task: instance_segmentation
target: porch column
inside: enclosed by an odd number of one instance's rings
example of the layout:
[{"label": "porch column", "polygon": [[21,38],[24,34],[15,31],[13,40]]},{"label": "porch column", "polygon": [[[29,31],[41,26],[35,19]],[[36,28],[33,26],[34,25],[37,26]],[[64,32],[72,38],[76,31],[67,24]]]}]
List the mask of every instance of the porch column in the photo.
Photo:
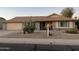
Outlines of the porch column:
[{"label": "porch column", "polygon": [[47,37],[49,37],[49,24],[47,24]]},{"label": "porch column", "polygon": [[36,22],[35,25],[36,30],[40,30],[40,22]]},{"label": "porch column", "polygon": [[55,22],[56,24],[55,23],[56,28],[59,28],[59,24],[58,23],[60,22]]}]

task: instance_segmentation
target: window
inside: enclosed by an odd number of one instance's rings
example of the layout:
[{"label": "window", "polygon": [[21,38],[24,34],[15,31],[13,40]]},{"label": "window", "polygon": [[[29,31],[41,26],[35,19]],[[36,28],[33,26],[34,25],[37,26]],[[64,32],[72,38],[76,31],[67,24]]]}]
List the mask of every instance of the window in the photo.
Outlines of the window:
[{"label": "window", "polygon": [[69,25],[67,21],[58,22],[61,24],[59,24],[61,28],[62,27],[68,27]]}]

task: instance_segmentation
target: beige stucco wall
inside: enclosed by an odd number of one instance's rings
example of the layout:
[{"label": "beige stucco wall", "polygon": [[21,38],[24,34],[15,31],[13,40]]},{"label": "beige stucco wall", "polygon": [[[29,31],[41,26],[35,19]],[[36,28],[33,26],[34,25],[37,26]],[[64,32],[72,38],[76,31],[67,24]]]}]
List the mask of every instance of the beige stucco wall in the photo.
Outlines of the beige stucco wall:
[{"label": "beige stucco wall", "polygon": [[[3,27],[4,29],[9,30],[22,30],[23,26],[23,24],[21,23],[6,23],[6,26],[4,23]],[[71,21],[69,23],[69,27],[60,27],[58,26],[58,22],[52,22],[52,25],[53,29],[58,29],[59,28],[63,29],[68,28],[75,28],[75,23]],[[36,30],[40,30],[40,23],[38,22],[36,23],[35,24]]]},{"label": "beige stucco wall", "polygon": [[7,23],[6,25],[6,29],[9,30],[22,30],[22,23]]},{"label": "beige stucco wall", "polygon": [[52,22],[52,27],[54,30],[56,26],[56,22]]},{"label": "beige stucco wall", "polygon": [[[21,23],[7,23],[5,28],[5,25],[3,25],[4,29],[9,30],[22,30],[23,26],[23,24]],[[40,24],[41,23],[37,22],[35,24],[36,29],[35,27],[35,30],[40,30]]]},{"label": "beige stucco wall", "polygon": [[75,28],[75,23],[73,22],[69,22],[70,24],[70,28]]},{"label": "beige stucco wall", "polygon": [[35,25],[35,30],[40,30],[40,22],[36,22]]}]

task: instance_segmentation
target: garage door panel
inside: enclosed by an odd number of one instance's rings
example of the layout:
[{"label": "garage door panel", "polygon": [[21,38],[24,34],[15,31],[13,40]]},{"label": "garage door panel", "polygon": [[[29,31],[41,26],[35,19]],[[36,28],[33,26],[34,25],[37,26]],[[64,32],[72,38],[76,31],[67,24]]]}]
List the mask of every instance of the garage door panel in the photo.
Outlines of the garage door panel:
[{"label": "garage door panel", "polygon": [[7,30],[22,30],[22,23],[7,23]]}]

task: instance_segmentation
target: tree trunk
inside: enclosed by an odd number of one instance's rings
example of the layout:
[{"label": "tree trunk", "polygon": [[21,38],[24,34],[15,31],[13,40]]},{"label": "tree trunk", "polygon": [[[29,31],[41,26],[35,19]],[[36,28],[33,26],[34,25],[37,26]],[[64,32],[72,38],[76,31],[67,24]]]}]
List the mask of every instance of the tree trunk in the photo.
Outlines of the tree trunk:
[{"label": "tree trunk", "polygon": [[26,34],[26,31],[23,31],[24,34]]}]

